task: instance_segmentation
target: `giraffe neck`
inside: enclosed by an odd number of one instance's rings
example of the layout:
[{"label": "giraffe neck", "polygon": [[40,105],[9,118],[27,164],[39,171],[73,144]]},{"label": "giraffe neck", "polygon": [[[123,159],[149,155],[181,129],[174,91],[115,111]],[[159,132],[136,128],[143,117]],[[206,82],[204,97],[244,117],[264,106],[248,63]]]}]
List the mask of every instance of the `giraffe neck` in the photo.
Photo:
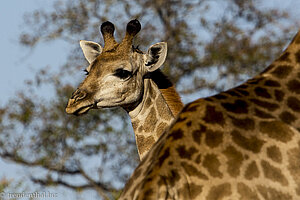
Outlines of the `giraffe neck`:
[{"label": "giraffe neck", "polygon": [[183,106],[179,96],[170,82],[160,71],[155,71],[157,72],[151,73],[149,77],[144,79],[144,93],[142,98],[140,102],[133,110],[129,111],[133,128],[135,134],[136,142],[140,160],[146,155],[153,145],[167,128],[173,121],[182,108]]}]

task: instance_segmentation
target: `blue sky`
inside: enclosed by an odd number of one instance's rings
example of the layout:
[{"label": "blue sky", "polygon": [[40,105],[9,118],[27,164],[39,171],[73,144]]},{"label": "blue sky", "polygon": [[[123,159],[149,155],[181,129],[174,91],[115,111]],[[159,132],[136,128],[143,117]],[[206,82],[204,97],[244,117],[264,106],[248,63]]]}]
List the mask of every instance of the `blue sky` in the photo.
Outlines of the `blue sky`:
[{"label": "blue sky", "polygon": [[[53,68],[57,68],[62,65],[65,61],[68,50],[68,46],[62,41],[47,43],[42,43],[32,50],[19,45],[18,41],[20,33],[25,29],[23,22],[23,15],[36,9],[41,8],[47,9],[47,6],[51,7],[53,1],[48,0],[10,0],[8,1],[2,1],[0,8],[0,50],[1,67],[0,78],[0,105],[2,105],[15,95],[16,91],[24,88],[24,81],[33,77],[36,71],[41,67],[50,66]],[[268,0],[261,6],[274,7],[280,7],[282,10],[289,11],[293,18],[300,20],[300,0]],[[5,176],[9,179],[17,180],[20,178],[25,177],[28,172],[28,169],[16,166],[15,164],[0,159],[0,179]],[[60,193],[57,199],[64,199],[64,195],[71,195],[70,192],[60,189],[58,189]],[[30,185],[30,190],[27,192],[35,192]],[[86,196],[84,197],[88,199],[92,199]],[[79,40],[83,38],[78,38]]]}]

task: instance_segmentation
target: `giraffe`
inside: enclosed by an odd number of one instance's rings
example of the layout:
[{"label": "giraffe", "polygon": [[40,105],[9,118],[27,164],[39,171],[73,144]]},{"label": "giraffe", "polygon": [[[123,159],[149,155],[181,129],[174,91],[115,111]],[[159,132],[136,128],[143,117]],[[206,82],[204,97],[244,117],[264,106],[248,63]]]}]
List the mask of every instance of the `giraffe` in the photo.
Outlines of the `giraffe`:
[{"label": "giraffe", "polygon": [[104,22],[101,26],[101,32],[103,36],[105,44],[103,48],[97,43],[89,41],[81,40],[80,45],[86,58],[90,65],[86,68],[87,76],[72,95],[68,102],[66,109],[66,113],[79,115],[85,113],[92,108],[97,108],[114,107],[119,106],[125,109],[129,114],[135,135],[139,155],[141,160],[164,131],[171,123],[183,107],[183,105],[173,85],[165,75],[159,69],[165,60],[167,52],[167,44],[164,42],[153,44],[145,54],[137,48],[132,46],[132,41],[134,37],[140,30],[141,26],[138,20],[132,20],[127,24],[126,35],[120,44],[116,42],[113,35],[114,31],[114,25],[110,22]]},{"label": "giraffe", "polygon": [[275,200],[300,200],[300,194],[300,62],[300,30],[285,51],[263,72],[237,87],[210,97],[199,99],[186,105],[168,130],[162,135],[136,169],[123,190],[120,199],[134,200],[155,199],[190,199],[213,200],[256,200],[260,199]]}]

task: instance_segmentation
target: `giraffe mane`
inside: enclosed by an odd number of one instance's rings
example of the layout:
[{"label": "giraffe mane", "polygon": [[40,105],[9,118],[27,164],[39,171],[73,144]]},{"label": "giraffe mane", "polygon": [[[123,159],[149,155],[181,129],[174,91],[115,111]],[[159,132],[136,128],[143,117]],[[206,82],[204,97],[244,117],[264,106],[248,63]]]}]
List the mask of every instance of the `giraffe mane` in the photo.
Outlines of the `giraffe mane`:
[{"label": "giraffe mane", "polygon": [[163,97],[167,103],[171,111],[174,116],[177,116],[182,109],[183,108],[183,104],[180,97],[175,88],[173,84],[166,75],[162,73],[160,69],[150,73],[150,75],[151,79],[155,82],[159,89],[162,94]]}]

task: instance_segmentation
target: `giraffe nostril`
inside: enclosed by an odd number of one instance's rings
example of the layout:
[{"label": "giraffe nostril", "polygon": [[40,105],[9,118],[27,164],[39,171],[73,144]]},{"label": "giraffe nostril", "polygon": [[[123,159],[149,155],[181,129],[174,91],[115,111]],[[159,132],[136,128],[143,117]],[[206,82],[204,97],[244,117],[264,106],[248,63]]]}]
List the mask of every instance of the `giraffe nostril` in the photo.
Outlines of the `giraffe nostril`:
[{"label": "giraffe nostril", "polygon": [[80,100],[86,97],[87,93],[85,91],[78,89],[77,89],[72,95],[71,99],[74,99],[76,101]]}]

